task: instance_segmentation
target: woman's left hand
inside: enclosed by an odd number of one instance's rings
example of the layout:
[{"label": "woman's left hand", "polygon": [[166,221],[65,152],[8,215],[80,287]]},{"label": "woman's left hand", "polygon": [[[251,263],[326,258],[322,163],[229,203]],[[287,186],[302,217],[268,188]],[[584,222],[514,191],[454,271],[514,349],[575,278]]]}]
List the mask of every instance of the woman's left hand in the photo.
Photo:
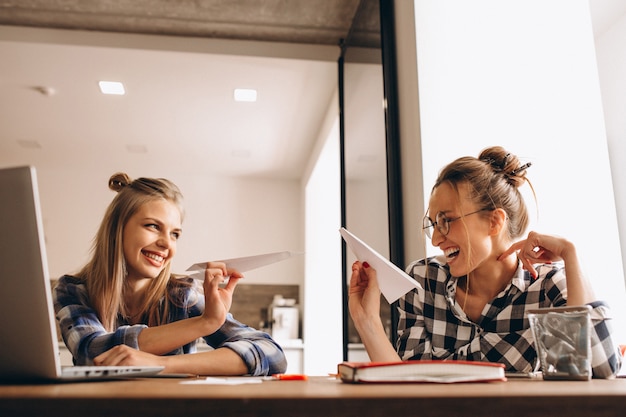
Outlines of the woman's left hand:
[{"label": "woman's left hand", "polygon": [[93,361],[95,366],[165,366],[166,358],[142,351],[138,350],[126,345],[118,345],[95,357]]},{"label": "woman's left hand", "polygon": [[519,259],[522,262],[524,269],[528,270],[535,278],[538,276],[533,264],[548,263],[566,259],[569,253],[574,253],[573,244],[566,239],[554,236],[540,234],[536,232],[530,232],[527,238],[521,241],[515,243],[499,256],[499,260],[503,259],[516,251]]}]

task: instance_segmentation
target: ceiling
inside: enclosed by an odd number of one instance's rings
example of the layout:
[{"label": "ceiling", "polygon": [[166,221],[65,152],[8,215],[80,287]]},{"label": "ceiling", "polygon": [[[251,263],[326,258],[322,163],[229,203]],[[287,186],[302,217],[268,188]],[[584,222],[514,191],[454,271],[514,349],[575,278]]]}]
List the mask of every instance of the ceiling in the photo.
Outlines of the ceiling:
[{"label": "ceiling", "polygon": [[124,33],[133,33],[210,38],[317,44],[336,46],[341,40],[350,37],[350,44],[367,47],[379,47],[378,0],[156,0],[0,0],[0,24]]},{"label": "ceiling", "polygon": [[[159,175],[159,168],[180,169],[190,173],[296,179],[302,175],[329,106],[335,104],[334,94],[337,83],[337,62],[341,44],[369,48],[379,48],[378,0],[99,0],[0,0],[0,166],[27,163],[49,168],[60,167],[80,169],[124,170],[131,175]],[[619,0],[590,0],[596,37],[626,12],[626,2]],[[99,80],[123,81],[128,93],[123,96],[103,96],[96,85]],[[258,89],[259,100],[255,103],[234,103],[231,92],[237,87]],[[355,155],[365,173],[368,165],[383,157],[368,149],[368,138],[362,137],[362,155]]]},{"label": "ceiling", "polygon": [[[132,175],[158,175],[164,167],[183,170],[187,173],[298,179],[302,175],[329,106],[336,105],[337,67],[341,44],[370,48],[379,48],[378,0],[116,0],[104,1],[58,0],[0,1],[0,166],[25,163],[52,168],[123,170]],[[105,96],[98,91],[99,80],[123,81],[127,92],[125,96]],[[257,103],[234,103],[233,88],[257,88]]]}]

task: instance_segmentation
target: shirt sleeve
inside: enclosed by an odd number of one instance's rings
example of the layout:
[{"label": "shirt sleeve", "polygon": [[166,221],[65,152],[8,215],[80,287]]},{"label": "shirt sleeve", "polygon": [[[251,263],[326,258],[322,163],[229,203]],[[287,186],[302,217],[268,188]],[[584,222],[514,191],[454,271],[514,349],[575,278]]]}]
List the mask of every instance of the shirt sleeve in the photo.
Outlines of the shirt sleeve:
[{"label": "shirt sleeve", "polygon": [[[230,349],[239,355],[248,368],[248,374],[254,376],[261,376],[284,373],[287,367],[287,361],[284,352],[278,343],[273,340],[270,335],[239,322],[229,313],[225,322],[216,332],[203,338],[209,346],[215,349],[224,347]],[[201,315],[205,307],[205,300],[203,294],[197,294],[196,302],[190,307],[189,316]]]},{"label": "shirt sleeve", "polygon": [[609,378],[614,376],[619,372],[623,360],[618,347],[613,341],[612,334],[610,310],[604,302],[595,302],[590,304],[592,308],[591,315],[591,327],[592,325],[591,337],[592,369],[594,378]]},{"label": "shirt sleeve", "polygon": [[68,350],[72,353],[74,365],[93,365],[93,358],[117,345],[123,344],[138,349],[138,335],[147,325],[120,326],[113,332],[107,332],[88,302],[87,290],[84,284],[75,278],[64,276],[58,282],[54,290],[54,306],[62,337]]},{"label": "shirt sleeve", "polygon": [[284,373],[287,367],[287,363],[285,355],[282,349],[268,334],[252,328],[236,321],[229,312],[227,320],[221,328],[216,332],[204,338],[208,345],[215,348],[223,347],[231,349],[240,356],[248,368],[249,375],[256,376],[262,376],[280,373]]}]

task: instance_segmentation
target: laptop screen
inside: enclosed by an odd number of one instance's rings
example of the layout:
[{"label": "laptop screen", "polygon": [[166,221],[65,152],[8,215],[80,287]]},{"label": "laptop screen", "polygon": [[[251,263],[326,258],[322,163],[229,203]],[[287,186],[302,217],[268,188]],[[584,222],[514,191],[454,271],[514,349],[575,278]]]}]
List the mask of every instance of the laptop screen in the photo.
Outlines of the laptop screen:
[{"label": "laptop screen", "polygon": [[58,344],[46,255],[36,173],[35,167],[0,168],[0,327],[2,334],[2,355],[0,355],[0,379],[17,379],[56,378],[60,370],[58,351]]}]

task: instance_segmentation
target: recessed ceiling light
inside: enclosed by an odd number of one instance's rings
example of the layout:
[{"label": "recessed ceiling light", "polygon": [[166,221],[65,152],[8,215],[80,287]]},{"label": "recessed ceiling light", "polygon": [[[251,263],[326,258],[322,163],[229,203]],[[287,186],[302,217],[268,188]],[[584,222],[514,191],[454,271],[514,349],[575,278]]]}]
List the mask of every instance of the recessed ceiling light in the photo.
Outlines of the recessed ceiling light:
[{"label": "recessed ceiling light", "polygon": [[23,139],[25,140],[17,140],[17,142],[22,148],[29,149],[41,149],[42,147],[40,143],[38,141],[34,140],[27,140]]},{"label": "recessed ceiling light", "polygon": [[231,156],[238,158],[250,158],[251,156],[251,151],[244,149],[237,149],[239,150],[234,150],[231,152]]},{"label": "recessed ceiling light", "polygon": [[109,81],[100,81],[99,84],[100,89],[103,94],[116,95],[125,95],[125,90],[124,86],[121,82]]},{"label": "recessed ceiling light", "polygon": [[140,154],[144,154],[148,152],[148,148],[144,145],[138,144],[130,144],[125,146],[128,152],[133,153]]},{"label": "recessed ceiling light", "polygon": [[239,88],[234,90],[234,97],[235,101],[242,102],[256,102],[257,100],[257,90],[253,89],[239,89]]}]

